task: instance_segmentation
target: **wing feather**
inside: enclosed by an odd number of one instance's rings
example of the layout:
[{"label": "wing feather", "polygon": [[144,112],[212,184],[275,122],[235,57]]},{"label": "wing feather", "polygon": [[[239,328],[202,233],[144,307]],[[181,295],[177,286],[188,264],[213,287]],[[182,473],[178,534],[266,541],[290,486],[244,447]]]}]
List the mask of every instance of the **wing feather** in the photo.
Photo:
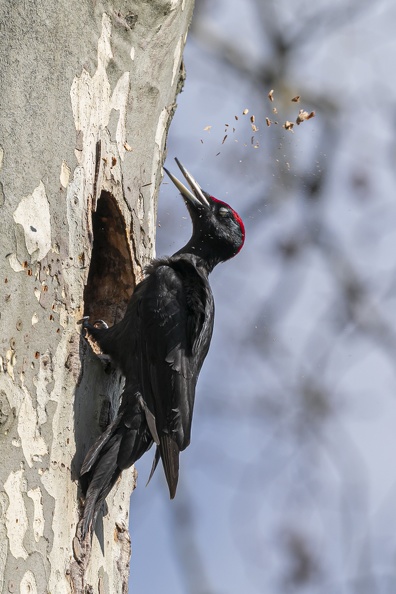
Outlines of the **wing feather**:
[{"label": "wing feather", "polygon": [[[123,320],[109,329],[89,329],[90,334],[97,340],[103,351],[108,354],[121,369],[132,392],[141,394],[141,407],[153,440],[157,443],[172,498],[175,492],[177,483],[179,451],[184,450],[190,442],[190,437],[196,384],[201,367],[207,353],[212,335],[214,310],[213,299],[206,275],[191,261],[179,256],[156,261],[148,268],[146,277],[135,289]],[[92,460],[96,460],[97,452],[92,452]]]},{"label": "wing feather", "polygon": [[[150,275],[150,284],[140,305],[141,327],[144,331],[139,338],[140,368],[140,377],[142,385],[142,393],[147,406],[155,418],[156,427],[160,442],[159,449],[170,491],[171,497],[175,494],[177,484],[179,451],[185,449],[190,441],[190,437],[196,384],[199,372],[208,349],[213,325],[213,300],[207,280],[199,274],[193,265],[184,266],[182,261],[166,265],[159,265]],[[196,349],[197,343],[202,342],[202,332],[209,320],[206,342],[201,349]]]}]

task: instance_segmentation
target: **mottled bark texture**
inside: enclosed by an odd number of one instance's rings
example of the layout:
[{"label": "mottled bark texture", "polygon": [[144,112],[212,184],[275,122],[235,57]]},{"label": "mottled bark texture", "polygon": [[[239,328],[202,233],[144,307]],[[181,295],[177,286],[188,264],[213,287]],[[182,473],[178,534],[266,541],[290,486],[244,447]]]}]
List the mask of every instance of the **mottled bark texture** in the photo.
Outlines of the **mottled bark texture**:
[{"label": "mottled bark texture", "polygon": [[135,479],[133,470],[126,472],[108,499],[108,515],[99,519],[89,565],[77,561],[79,544],[73,542],[80,511],[78,473],[86,451],[118,407],[121,377],[104,367],[81,338],[78,321],[84,314],[112,323],[120,317],[136,282],[141,278],[143,267],[154,254],[156,202],[167,133],[181,79],[182,54],[194,0],[96,2],[91,0],[0,3],[0,210],[2,226],[0,237],[1,286],[0,417],[0,591],[41,593],[96,592],[127,592],[130,546],[128,527],[129,498]]}]

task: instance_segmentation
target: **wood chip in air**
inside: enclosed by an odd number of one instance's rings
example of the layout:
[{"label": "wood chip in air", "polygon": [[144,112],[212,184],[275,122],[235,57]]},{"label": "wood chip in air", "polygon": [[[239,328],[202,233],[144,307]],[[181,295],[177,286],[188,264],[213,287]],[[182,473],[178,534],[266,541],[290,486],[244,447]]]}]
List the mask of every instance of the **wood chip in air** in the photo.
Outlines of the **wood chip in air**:
[{"label": "wood chip in air", "polygon": [[210,131],[212,127],[213,126],[209,125],[207,126],[202,130],[206,131]]},{"label": "wood chip in air", "polygon": [[228,135],[226,134],[223,139],[222,142],[223,145]]},{"label": "wood chip in air", "polygon": [[272,88],[268,94],[268,99],[272,102],[274,100],[273,97],[274,90]]},{"label": "wood chip in air", "polygon": [[237,120],[239,119],[238,116],[234,115],[236,116],[234,116],[236,121]]},{"label": "wood chip in air", "polygon": [[266,124],[269,128],[270,127],[272,122],[271,121],[268,117],[265,118],[266,122]]},{"label": "wood chip in air", "polygon": [[304,121],[312,118],[315,116],[315,112],[313,111],[309,113],[307,111],[301,110],[300,110],[296,120],[297,125],[298,125]]},{"label": "wood chip in air", "polygon": [[286,121],[283,125],[282,127],[286,129],[285,130],[291,131],[293,132],[294,123],[289,121]]},{"label": "wood chip in air", "polygon": [[275,106],[272,110],[273,113],[276,114],[278,113],[277,109]]},{"label": "wood chip in air", "polygon": [[257,126],[255,124],[251,124],[251,127],[253,132],[257,132],[258,130]]},{"label": "wood chip in air", "polygon": [[255,122],[255,117],[253,114],[250,118],[251,123],[254,124]]},{"label": "wood chip in air", "polygon": [[242,113],[244,114],[242,115],[247,115],[249,113],[249,109],[245,108]]},{"label": "wood chip in air", "polygon": [[300,96],[298,95],[294,97],[290,100],[293,102],[299,103],[300,101]]}]

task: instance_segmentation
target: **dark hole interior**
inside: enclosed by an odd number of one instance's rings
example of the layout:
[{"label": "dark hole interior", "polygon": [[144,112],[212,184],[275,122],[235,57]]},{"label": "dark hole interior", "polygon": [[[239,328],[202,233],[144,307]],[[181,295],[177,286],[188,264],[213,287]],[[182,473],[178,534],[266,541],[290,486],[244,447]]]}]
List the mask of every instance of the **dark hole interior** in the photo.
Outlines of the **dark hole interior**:
[{"label": "dark hole interior", "polygon": [[91,322],[101,319],[111,325],[119,321],[125,313],[126,307],[134,288],[134,278],[130,253],[125,230],[125,223],[116,201],[110,193],[103,191],[97,203],[97,210],[92,214],[93,234],[93,249],[87,284],[84,291],[84,315],[89,316]]}]

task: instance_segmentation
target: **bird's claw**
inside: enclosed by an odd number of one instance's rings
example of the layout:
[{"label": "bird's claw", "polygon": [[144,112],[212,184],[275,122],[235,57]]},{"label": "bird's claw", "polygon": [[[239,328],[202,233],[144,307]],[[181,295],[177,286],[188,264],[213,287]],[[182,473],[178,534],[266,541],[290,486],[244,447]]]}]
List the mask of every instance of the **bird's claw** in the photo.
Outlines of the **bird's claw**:
[{"label": "bird's claw", "polygon": [[93,325],[94,328],[101,329],[108,329],[108,324],[102,320],[96,320]]},{"label": "bird's claw", "polygon": [[85,324],[88,319],[89,321],[89,316],[84,316],[84,317],[78,320],[76,324],[83,325]]},{"label": "bird's claw", "polygon": [[96,320],[92,325],[89,321],[89,316],[84,316],[84,317],[80,319],[77,323],[82,326],[84,330],[88,330],[89,331],[95,329],[108,329],[108,327],[107,323],[102,320]]},{"label": "bird's claw", "polygon": [[93,327],[89,322],[89,316],[85,316],[76,322],[78,325],[82,325],[83,329],[88,329]]}]

